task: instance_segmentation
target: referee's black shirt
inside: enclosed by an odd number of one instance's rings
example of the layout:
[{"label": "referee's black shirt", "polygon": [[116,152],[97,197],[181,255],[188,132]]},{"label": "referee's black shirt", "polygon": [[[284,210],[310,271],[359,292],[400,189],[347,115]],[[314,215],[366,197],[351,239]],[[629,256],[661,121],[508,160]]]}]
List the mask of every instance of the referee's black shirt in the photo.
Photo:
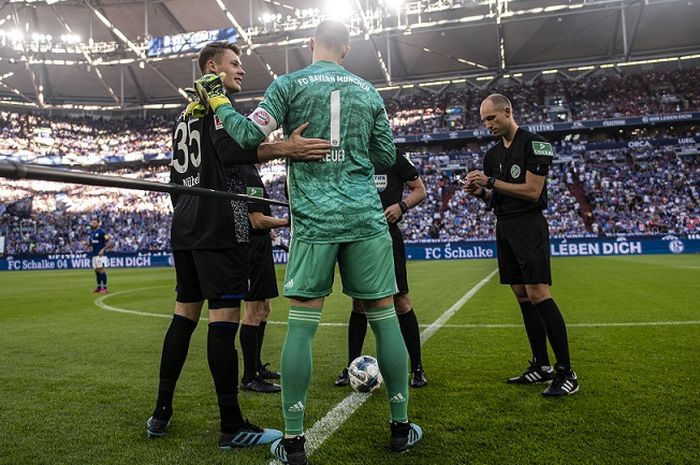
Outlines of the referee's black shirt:
[{"label": "referee's black shirt", "polygon": [[[553,151],[552,146],[537,134],[518,128],[511,144],[508,148],[504,148],[502,139],[486,152],[483,163],[484,173],[488,176],[505,182],[518,184],[525,183],[526,177],[526,170],[541,176],[546,176],[553,159]],[[513,197],[494,191],[492,202],[497,218],[503,218],[517,216],[545,209],[547,204],[546,182],[536,203],[531,202]]]},{"label": "referee's black shirt", "polygon": [[[172,132],[173,150],[170,175],[172,183],[190,187],[200,187],[235,193],[245,193],[245,184],[240,170],[235,169],[236,165],[257,163],[257,150],[244,150],[227,134],[219,120],[211,113],[202,118],[186,117],[183,112],[177,120]],[[174,209],[171,232],[172,250],[215,249],[234,247],[238,243],[247,243],[249,239],[248,213],[246,202],[185,195],[173,196]]]},{"label": "referee's black shirt", "polygon": [[[241,165],[240,169],[242,173],[246,188],[246,194],[252,197],[269,198],[263,182],[255,165]],[[266,203],[254,202],[248,202],[248,212],[259,212],[266,216],[272,216],[270,205]],[[271,229],[254,229],[250,224],[250,231],[252,235],[267,235]]]},{"label": "referee's black shirt", "polygon": [[400,202],[403,197],[405,183],[415,180],[419,177],[418,171],[405,153],[398,151],[395,164],[388,168],[377,168],[375,172],[375,182],[379,193],[383,208],[385,209],[389,206]]}]

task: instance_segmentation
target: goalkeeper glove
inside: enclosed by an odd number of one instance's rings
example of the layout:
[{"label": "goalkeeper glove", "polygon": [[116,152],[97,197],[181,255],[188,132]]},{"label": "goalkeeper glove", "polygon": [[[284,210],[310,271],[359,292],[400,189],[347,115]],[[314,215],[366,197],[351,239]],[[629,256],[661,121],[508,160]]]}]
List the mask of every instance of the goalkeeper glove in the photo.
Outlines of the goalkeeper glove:
[{"label": "goalkeeper glove", "polygon": [[227,75],[223,72],[218,75],[210,74],[206,74],[194,82],[195,90],[200,101],[206,106],[210,107],[215,112],[218,107],[226,103],[230,103],[225,94],[223,86],[223,79]]},{"label": "goalkeeper glove", "polygon": [[205,105],[201,103],[194,88],[184,88],[185,92],[192,101],[188,105],[184,113],[185,117],[203,118],[207,113],[207,109]]},{"label": "goalkeeper glove", "polygon": [[204,117],[207,113],[207,109],[203,104],[198,101],[194,101],[189,103],[185,111],[185,116],[187,117],[191,116],[195,118],[200,118]]},{"label": "goalkeeper glove", "polygon": [[192,101],[188,105],[185,111],[185,117],[201,118],[205,116],[207,112],[206,106],[200,102],[198,97],[194,88],[185,88],[184,90]]}]

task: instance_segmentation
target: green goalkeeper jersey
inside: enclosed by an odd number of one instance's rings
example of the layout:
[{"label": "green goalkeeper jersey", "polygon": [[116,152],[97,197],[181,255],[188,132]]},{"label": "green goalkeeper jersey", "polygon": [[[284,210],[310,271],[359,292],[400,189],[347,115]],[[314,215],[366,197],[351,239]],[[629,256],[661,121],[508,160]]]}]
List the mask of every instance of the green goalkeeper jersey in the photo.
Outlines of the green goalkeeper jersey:
[{"label": "green goalkeeper jersey", "polygon": [[327,61],[318,61],[306,68],[280,77],[269,86],[259,107],[246,118],[239,114],[229,105],[219,107],[216,113],[227,132],[244,148],[251,148],[261,143],[272,131],[282,125],[287,136],[296,128],[306,122],[310,123],[302,136],[328,139],[331,143],[331,150],[322,161],[306,162],[289,161],[287,178],[294,239],[317,243],[348,242],[372,238],[386,231],[387,227],[374,179],[374,167],[389,167],[395,163],[396,153],[391,130],[382,99],[371,84],[347,71],[340,65]]}]

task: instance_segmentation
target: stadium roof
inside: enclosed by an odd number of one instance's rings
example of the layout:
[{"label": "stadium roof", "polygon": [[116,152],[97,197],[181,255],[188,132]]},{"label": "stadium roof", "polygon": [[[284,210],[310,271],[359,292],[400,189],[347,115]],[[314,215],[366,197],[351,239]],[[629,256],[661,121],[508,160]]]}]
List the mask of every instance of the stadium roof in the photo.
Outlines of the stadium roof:
[{"label": "stadium roof", "polygon": [[348,69],[381,87],[432,81],[437,85],[507,74],[547,71],[573,73],[634,62],[664,59],[684,63],[700,58],[700,0],[476,0],[328,0],[328,6],[318,0],[0,0],[0,103],[18,102],[29,107],[46,106],[84,105],[120,108],[154,108],[184,105],[183,88],[189,86],[197,72],[194,52],[148,57],[148,38],[235,27],[239,44],[245,47],[244,63],[247,73],[242,97],[260,95],[275,76],[309,65],[311,56],[307,44],[316,24],[326,16],[339,16],[352,26],[351,51],[345,63]]}]

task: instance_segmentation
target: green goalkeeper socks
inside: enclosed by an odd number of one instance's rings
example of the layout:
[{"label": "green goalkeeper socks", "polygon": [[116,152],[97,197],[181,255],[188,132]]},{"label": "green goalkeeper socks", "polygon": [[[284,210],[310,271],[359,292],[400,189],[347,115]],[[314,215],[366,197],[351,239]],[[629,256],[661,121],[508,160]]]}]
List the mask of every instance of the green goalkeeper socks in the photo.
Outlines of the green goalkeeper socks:
[{"label": "green goalkeeper socks", "polygon": [[304,434],[304,414],[306,406],[306,397],[312,374],[312,341],[320,321],[321,309],[292,306],[289,313],[287,334],[281,356],[282,407],[286,434],[295,435]]},{"label": "green goalkeeper socks", "polygon": [[392,421],[404,422],[408,420],[407,410],[408,404],[408,359],[406,347],[399,326],[394,305],[386,307],[366,309],[367,319],[375,335],[379,366],[386,386]]}]

